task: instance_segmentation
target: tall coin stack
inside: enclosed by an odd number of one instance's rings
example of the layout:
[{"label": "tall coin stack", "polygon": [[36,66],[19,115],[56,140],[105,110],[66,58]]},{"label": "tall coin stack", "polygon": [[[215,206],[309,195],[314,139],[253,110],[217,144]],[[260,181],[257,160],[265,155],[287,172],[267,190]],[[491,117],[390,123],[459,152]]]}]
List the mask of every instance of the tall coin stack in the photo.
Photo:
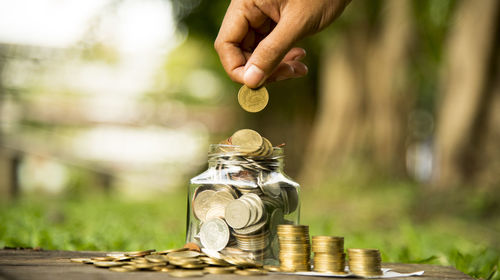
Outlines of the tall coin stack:
[{"label": "tall coin stack", "polygon": [[314,271],[322,272],[326,273],[345,274],[345,264],[344,241],[344,237],[324,236],[312,236],[312,250],[314,253],[313,263],[314,267]]},{"label": "tall coin stack", "polygon": [[349,268],[352,273],[356,275],[367,277],[372,276],[377,276],[382,275],[381,266],[381,258],[379,250],[375,249],[348,249],[348,254],[349,258],[348,262]]},{"label": "tall coin stack", "polygon": [[310,271],[310,252],[311,250],[309,236],[309,227],[305,225],[277,225],[277,231],[280,251],[279,252],[280,267],[282,271],[292,272],[297,271]]}]

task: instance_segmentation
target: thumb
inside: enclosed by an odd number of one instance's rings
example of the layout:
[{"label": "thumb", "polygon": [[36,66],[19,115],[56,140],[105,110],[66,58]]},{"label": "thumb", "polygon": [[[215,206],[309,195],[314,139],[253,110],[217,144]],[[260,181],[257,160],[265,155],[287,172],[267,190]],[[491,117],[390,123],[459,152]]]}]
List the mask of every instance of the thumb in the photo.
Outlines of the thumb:
[{"label": "thumb", "polygon": [[246,63],[244,75],[244,83],[251,88],[256,88],[263,84],[267,77],[269,77],[298,38],[298,34],[300,31],[296,28],[298,24],[291,24],[293,21],[282,18],[278,23],[271,33],[264,38],[257,46]]}]

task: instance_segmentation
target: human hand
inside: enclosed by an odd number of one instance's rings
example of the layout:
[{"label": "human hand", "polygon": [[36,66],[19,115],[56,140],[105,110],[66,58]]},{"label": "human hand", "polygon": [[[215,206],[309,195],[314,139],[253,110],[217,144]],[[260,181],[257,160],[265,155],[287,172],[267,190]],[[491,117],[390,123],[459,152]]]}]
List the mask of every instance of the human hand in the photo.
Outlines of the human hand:
[{"label": "human hand", "polygon": [[265,82],[276,81],[305,76],[308,70],[306,65],[299,61],[307,54],[303,48],[292,47],[296,42],[304,37],[315,33],[323,29],[340,15],[350,0],[237,0],[233,0],[229,5],[214,45],[224,69],[232,80],[246,85],[252,88],[256,88]]}]

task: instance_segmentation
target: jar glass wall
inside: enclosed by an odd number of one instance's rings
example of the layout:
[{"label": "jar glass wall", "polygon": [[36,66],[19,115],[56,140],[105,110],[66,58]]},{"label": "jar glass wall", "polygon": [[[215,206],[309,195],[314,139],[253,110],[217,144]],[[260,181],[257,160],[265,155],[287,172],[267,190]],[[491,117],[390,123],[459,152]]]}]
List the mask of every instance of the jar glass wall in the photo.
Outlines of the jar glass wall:
[{"label": "jar glass wall", "polygon": [[191,179],[188,194],[188,204],[186,242],[193,242],[199,245],[204,251],[213,252],[219,252],[225,255],[239,255],[269,264],[278,264],[278,243],[276,230],[277,224],[298,224],[300,216],[300,185],[283,173],[284,152],[282,148],[275,147],[265,156],[250,156],[239,151],[238,146],[218,144],[209,146],[208,169],[199,175]]}]

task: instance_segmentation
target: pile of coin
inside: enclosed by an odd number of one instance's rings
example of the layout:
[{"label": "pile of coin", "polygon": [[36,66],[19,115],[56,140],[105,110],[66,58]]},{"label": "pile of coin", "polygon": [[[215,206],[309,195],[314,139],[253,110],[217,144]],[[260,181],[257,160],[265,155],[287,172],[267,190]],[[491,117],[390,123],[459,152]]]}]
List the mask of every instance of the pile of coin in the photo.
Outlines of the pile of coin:
[{"label": "pile of coin", "polygon": [[280,267],[282,271],[292,272],[297,271],[310,271],[310,254],[311,250],[309,236],[309,227],[305,225],[278,225],[277,230],[279,242],[279,253]]},{"label": "pile of coin", "polygon": [[312,236],[312,250],[314,254],[313,261],[314,271],[337,274],[345,274],[345,262],[344,241],[344,237],[324,236]]},{"label": "pile of coin", "polygon": [[267,259],[266,263],[277,263],[278,255],[277,224],[294,224],[299,203],[298,190],[298,184],[290,180],[280,172],[282,157],[280,148],[274,148],[270,141],[255,131],[248,129],[243,129],[236,132],[230,137],[217,145],[212,145],[209,160],[211,167],[208,171],[191,180],[190,198],[191,216],[188,231],[188,242],[194,242],[209,250],[220,251],[226,248],[234,248],[244,250],[253,259],[263,261]]},{"label": "pile of coin", "polygon": [[366,277],[382,275],[381,266],[381,258],[379,250],[375,249],[348,249],[348,255],[349,259],[348,261],[349,269],[353,274]]},{"label": "pile of coin", "polygon": [[221,255],[217,258],[208,256],[206,254],[195,251],[190,251],[186,248],[161,251],[150,250],[133,252],[128,252],[110,253],[103,257],[83,258],[73,258],[69,260],[73,262],[87,264],[92,264],[96,267],[101,268],[105,268],[117,272],[153,271],[162,272],[167,272],[170,276],[179,277],[189,277],[202,276],[206,274],[228,274],[233,273],[241,275],[263,275],[270,271],[280,271],[275,267],[269,266],[265,266],[248,258],[234,255],[229,256]]},{"label": "pile of coin", "polygon": [[266,88],[262,86],[262,87],[256,89],[252,89],[243,84],[238,93],[238,101],[240,105],[245,111],[254,113],[263,110],[266,106],[268,102],[269,98],[268,92]]}]

